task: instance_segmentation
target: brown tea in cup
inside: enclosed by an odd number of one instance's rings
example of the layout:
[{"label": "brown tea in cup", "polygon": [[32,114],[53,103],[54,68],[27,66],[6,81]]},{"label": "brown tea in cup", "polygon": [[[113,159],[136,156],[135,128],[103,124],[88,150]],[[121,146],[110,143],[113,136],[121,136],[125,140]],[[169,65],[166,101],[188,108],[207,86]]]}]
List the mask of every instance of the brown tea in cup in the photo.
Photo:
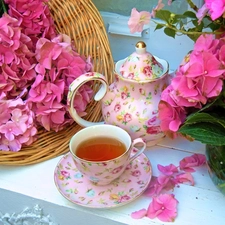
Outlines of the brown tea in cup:
[{"label": "brown tea in cup", "polygon": [[105,136],[102,136],[98,137],[93,137],[85,140],[80,143],[77,147],[75,152],[76,156],[82,159],[89,161],[105,161],[117,158],[126,152],[126,147],[124,143],[117,139]]},{"label": "brown tea in cup", "polygon": [[[111,125],[105,124],[97,125],[85,128],[76,133],[71,139],[69,145],[73,160],[77,169],[88,179],[93,182],[97,185],[106,185],[108,184],[120,176],[124,171],[129,163],[130,163],[135,159],[141,154],[142,154],[146,147],[146,143],[140,138],[132,140],[130,136],[126,131],[119,127]],[[142,146],[134,147],[141,144]]]}]

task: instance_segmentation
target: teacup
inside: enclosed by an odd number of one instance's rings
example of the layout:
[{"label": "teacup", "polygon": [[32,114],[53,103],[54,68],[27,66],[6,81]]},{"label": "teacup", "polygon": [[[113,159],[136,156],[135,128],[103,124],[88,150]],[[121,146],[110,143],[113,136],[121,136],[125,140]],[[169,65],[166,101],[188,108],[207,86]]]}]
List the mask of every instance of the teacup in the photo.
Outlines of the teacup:
[{"label": "teacup", "polygon": [[[140,138],[132,140],[130,136],[126,131],[119,127],[111,125],[106,124],[102,124],[84,128],[75,134],[71,139],[69,145],[71,154],[72,154],[74,162],[78,170],[91,181],[98,185],[106,185],[110,183],[121,175],[124,171],[129,163],[142,154],[146,147],[146,143]],[[137,148],[133,147],[137,145]]]}]

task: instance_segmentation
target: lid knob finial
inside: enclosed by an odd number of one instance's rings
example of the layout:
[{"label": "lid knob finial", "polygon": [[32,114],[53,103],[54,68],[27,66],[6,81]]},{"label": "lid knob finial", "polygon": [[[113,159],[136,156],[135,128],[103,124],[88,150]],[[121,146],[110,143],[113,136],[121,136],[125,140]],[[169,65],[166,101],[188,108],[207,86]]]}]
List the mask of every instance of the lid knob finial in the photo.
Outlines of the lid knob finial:
[{"label": "lid knob finial", "polygon": [[156,60],[156,59],[151,53],[147,52],[147,47],[146,43],[142,41],[138,41],[135,46],[136,51],[123,60],[120,61],[121,65],[117,64],[119,66],[118,70],[122,77],[130,80],[134,80],[138,82],[141,81],[148,82],[154,80],[159,77],[162,76],[164,68],[163,67],[161,63]]},{"label": "lid knob finial", "polygon": [[136,43],[136,48],[146,48],[146,46],[145,42],[141,41],[140,41]]},{"label": "lid knob finial", "polygon": [[139,41],[138,43],[137,41],[135,48],[136,46],[136,50],[137,54],[145,54],[146,52],[146,46],[145,42],[141,41]]}]

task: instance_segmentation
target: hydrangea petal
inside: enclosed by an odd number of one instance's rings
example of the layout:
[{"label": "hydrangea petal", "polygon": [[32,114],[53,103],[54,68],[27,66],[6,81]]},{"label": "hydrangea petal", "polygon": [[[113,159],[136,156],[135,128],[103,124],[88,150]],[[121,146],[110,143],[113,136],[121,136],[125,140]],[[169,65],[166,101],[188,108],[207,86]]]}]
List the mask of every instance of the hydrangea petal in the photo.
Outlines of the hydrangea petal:
[{"label": "hydrangea petal", "polygon": [[153,197],[153,199],[148,208],[147,213],[147,217],[151,218],[152,219],[156,217],[162,221],[165,222],[173,222],[175,218],[177,215],[177,205],[178,201],[174,198],[174,195],[170,194],[162,194],[157,197]]},{"label": "hydrangea petal", "polygon": [[143,208],[144,209],[141,209],[137,211],[131,213],[131,217],[134,219],[140,219],[146,216],[147,212],[147,210]]}]

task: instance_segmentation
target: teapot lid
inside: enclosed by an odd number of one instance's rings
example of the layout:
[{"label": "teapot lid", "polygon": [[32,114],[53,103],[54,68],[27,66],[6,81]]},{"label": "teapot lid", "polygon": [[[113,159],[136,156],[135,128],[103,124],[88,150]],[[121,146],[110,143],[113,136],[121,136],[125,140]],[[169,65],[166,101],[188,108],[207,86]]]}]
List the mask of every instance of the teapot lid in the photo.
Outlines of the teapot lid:
[{"label": "teapot lid", "polygon": [[163,71],[164,71],[162,64],[157,61],[153,55],[146,51],[146,45],[144,42],[140,41],[136,43],[136,51],[126,58],[120,68],[120,74],[125,78],[126,78],[138,81],[154,80],[154,79],[158,78],[163,75]]}]

